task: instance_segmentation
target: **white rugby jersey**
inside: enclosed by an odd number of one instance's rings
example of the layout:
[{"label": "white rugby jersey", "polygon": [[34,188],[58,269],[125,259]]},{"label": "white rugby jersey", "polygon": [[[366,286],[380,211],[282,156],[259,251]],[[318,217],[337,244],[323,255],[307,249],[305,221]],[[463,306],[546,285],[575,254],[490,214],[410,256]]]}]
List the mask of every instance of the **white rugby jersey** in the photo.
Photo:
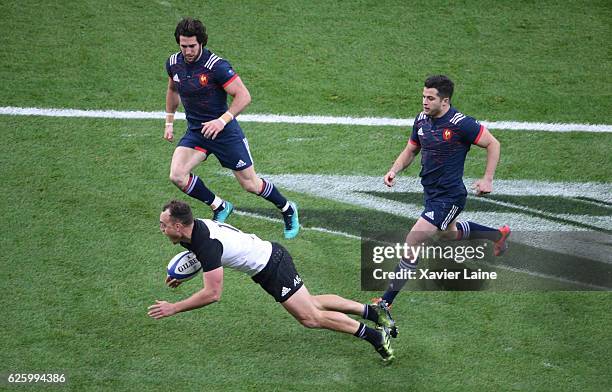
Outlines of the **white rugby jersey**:
[{"label": "white rugby jersey", "polygon": [[245,233],[234,227],[225,223],[220,223],[207,219],[195,219],[190,243],[180,243],[183,247],[193,252],[202,265],[203,272],[211,271],[221,266],[235,269],[244,272],[250,276],[254,276],[266,266],[273,250],[271,242],[262,240],[254,234]]}]

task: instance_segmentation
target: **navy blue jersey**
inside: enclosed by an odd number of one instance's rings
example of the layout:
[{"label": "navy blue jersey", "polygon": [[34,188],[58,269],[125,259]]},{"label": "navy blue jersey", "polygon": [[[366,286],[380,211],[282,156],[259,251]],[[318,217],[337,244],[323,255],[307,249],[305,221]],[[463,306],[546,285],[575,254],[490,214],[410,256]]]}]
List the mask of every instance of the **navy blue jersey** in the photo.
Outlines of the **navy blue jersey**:
[{"label": "navy blue jersey", "polygon": [[[203,47],[200,58],[192,63],[186,63],[181,52],[171,55],[166,62],[166,69],[169,76],[174,82],[177,88],[184,107],[189,129],[194,130],[202,130],[202,122],[207,122],[218,118],[228,109],[227,100],[227,92],[223,89],[232,82],[238,76],[228,62]],[[232,120],[226,127],[224,133],[238,127],[236,120]]]},{"label": "navy blue jersey", "polygon": [[464,170],[465,159],[471,145],[477,143],[484,129],[482,125],[472,117],[466,116],[451,107],[445,115],[437,119],[429,117],[422,112],[415,119],[411,136],[409,142],[421,148],[421,162],[422,168],[420,174],[426,200],[453,200],[467,197],[467,191],[462,179]]}]

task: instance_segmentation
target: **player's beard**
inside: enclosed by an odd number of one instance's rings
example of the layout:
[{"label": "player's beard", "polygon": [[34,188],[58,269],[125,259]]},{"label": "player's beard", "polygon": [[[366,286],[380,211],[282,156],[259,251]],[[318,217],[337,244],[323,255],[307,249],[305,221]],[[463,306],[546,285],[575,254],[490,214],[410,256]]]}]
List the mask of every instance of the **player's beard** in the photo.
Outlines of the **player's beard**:
[{"label": "player's beard", "polygon": [[198,52],[192,57],[190,58],[186,56],[185,57],[186,62],[188,63],[192,63],[196,61],[200,56],[202,52],[202,45],[200,45],[199,48]]}]

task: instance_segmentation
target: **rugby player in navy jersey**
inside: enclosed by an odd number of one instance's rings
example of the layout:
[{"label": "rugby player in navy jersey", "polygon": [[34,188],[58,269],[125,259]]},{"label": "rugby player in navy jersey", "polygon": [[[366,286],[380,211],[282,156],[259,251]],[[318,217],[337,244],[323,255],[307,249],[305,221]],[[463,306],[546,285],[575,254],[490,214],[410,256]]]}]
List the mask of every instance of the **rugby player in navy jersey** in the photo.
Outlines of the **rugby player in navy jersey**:
[{"label": "rugby player in navy jersey", "polygon": [[[160,218],[160,230],[173,244],[179,244],[194,253],[202,265],[204,288],[184,300],[173,303],[159,300],[148,308],[148,315],[155,319],[172,316],[177,313],[200,308],[219,301],[223,288],[224,266],[247,274],[290,313],[294,318],[307,328],[322,328],[340,332],[349,333],[370,343],[382,357],[383,362],[388,363],[395,357],[390,344],[390,330],[385,326],[391,322],[385,313],[379,313],[375,307],[346,299],[336,295],[311,295],[297,272],[291,256],[287,250],[279,244],[262,240],[253,234],[247,234],[227,224],[205,219],[194,219],[189,205],[181,201],[173,200],[162,207]],[[357,315],[376,323],[379,328],[372,328],[347,316],[347,314]],[[180,282],[167,276],[166,283],[171,287],[177,287]]]},{"label": "rugby player in navy jersey", "polygon": [[[480,196],[492,192],[494,175],[500,155],[500,144],[486,128],[474,119],[461,113],[450,104],[455,84],[445,75],[434,75],[425,80],[422,98],[423,110],[415,119],[411,135],[405,148],[399,155],[388,172],[384,175],[384,183],[389,187],[394,186],[397,174],[409,166],[420,151],[421,153],[421,180],[424,190],[424,210],[406,238],[406,245],[416,247],[435,236],[448,240],[471,239],[486,239],[494,242],[494,255],[499,256],[508,248],[506,241],[510,233],[510,228],[506,225],[498,229],[484,226],[470,221],[457,221],[457,217],[465,207],[467,192],[463,180],[465,158],[472,144],[487,150],[487,161],[484,176],[473,184],[476,195]],[[382,297],[373,300],[384,308],[391,305],[399,291],[407,280],[398,279],[390,282],[389,287]],[[396,268],[396,272],[415,271],[418,261],[413,255],[408,255],[408,259],[402,259]]]},{"label": "rugby player in navy jersey", "polygon": [[[170,142],[174,141],[174,115],[179,103],[183,104],[188,124],[186,133],[180,140],[173,154],[170,171],[170,180],[186,194],[209,205],[213,211],[213,219],[223,223],[232,212],[233,206],[231,202],[222,199],[207,188],[201,178],[192,172],[196,166],[202,162],[211,154],[215,155],[223,167],[232,170],[242,188],[271,202],[281,211],[285,223],[284,237],[289,239],[296,236],[300,229],[296,204],[287,200],[270,181],[258,177],[254,169],[247,139],[235,117],[244,110],[251,100],[250,93],[228,62],[205,48],[208,38],[205,26],[198,20],[187,17],[178,23],[175,32],[175,39],[180,48],[180,52],[171,55],[166,62],[166,69],[169,76],[166,97],[166,117],[164,138]],[[228,94],[233,97],[229,109],[227,103]]]}]

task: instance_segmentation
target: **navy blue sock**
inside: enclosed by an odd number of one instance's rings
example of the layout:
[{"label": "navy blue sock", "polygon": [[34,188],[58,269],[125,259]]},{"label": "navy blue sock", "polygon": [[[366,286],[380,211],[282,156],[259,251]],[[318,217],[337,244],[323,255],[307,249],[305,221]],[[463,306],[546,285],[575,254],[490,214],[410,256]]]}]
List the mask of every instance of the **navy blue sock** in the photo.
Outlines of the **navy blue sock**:
[{"label": "navy blue sock", "polygon": [[364,304],[364,309],[362,313],[362,318],[368,320],[372,321],[376,324],[378,322],[379,318],[378,314],[372,305],[368,304]]},{"label": "navy blue sock", "polygon": [[464,240],[473,239],[487,239],[493,241],[497,241],[501,238],[501,234],[498,229],[485,226],[473,222],[467,221],[456,221],[456,227],[461,233],[458,239]]},{"label": "navy blue sock", "polygon": [[383,338],[381,332],[369,327],[362,323],[360,323],[358,330],[352,335],[366,340],[371,343],[375,347],[380,347],[383,342]]},{"label": "navy blue sock", "polygon": [[[385,300],[388,305],[391,305],[399,292],[408,280],[406,276],[406,279],[395,279],[390,282],[388,288],[383,295],[381,299]],[[402,259],[395,269],[396,274],[403,271],[405,275],[416,270],[418,262],[418,259],[413,263],[407,260]]]},{"label": "navy blue sock", "polygon": [[196,175],[190,173],[189,179],[186,187],[181,190],[188,195],[201,201],[208,205],[212,204],[215,198],[215,194],[210,191],[204,184],[202,180]]},{"label": "navy blue sock", "polygon": [[[262,178],[262,188],[258,194],[258,195],[267,200],[273,203],[277,208],[282,209],[287,205],[287,200],[278,190],[273,183],[269,182]],[[291,206],[289,208],[290,212],[292,212]]]}]

